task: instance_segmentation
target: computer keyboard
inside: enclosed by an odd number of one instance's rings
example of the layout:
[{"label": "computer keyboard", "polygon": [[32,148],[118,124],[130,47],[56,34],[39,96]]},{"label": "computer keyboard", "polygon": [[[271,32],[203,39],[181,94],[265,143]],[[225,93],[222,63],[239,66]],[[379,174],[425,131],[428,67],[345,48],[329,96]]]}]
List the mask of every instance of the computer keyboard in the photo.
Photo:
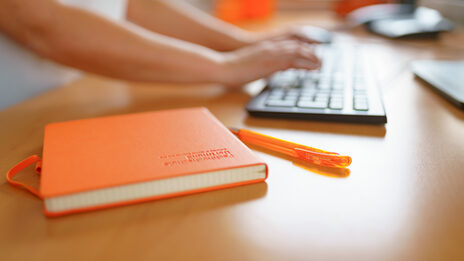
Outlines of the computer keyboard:
[{"label": "computer keyboard", "polygon": [[315,51],[322,61],[322,68],[318,71],[312,71],[292,69],[278,72],[270,77],[265,89],[247,104],[247,110],[252,116],[287,118],[295,118],[311,120],[344,121],[350,122],[383,124],[387,122],[386,116],[380,92],[374,76],[372,65],[369,59],[369,51],[366,47],[359,45],[344,46],[340,45],[319,45]]}]

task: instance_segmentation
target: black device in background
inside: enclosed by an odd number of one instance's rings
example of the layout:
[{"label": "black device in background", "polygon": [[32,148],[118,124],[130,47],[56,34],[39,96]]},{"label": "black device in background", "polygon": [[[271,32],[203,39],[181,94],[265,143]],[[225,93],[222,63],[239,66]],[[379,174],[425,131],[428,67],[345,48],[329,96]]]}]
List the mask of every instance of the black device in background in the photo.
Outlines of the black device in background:
[{"label": "black device in background", "polygon": [[445,18],[436,10],[424,7],[416,7],[416,0],[402,0],[395,4],[383,4],[373,5],[357,9],[348,15],[348,19],[357,23],[364,24],[371,32],[391,38],[434,38],[438,36],[440,32],[452,30],[453,26],[449,20]]}]

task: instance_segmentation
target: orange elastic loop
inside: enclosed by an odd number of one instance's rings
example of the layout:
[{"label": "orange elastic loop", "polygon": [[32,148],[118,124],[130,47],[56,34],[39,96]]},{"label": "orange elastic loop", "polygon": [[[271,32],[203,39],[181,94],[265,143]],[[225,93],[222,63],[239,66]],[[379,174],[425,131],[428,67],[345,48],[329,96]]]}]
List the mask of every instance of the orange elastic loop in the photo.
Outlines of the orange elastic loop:
[{"label": "orange elastic loop", "polygon": [[27,185],[20,182],[14,181],[13,178],[14,176],[25,168],[29,166],[34,163],[36,163],[35,169],[38,174],[40,174],[41,166],[41,159],[36,155],[34,155],[29,157],[22,161],[12,168],[7,172],[6,177],[7,180],[11,185],[26,189],[27,190],[33,194],[41,199],[42,199],[42,197],[39,192],[39,191]]}]

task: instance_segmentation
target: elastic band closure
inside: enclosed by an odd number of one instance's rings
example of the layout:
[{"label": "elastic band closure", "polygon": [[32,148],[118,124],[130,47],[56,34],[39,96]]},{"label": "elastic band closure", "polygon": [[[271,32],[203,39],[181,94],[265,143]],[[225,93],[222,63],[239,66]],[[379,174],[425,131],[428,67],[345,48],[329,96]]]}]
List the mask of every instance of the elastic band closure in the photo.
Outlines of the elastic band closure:
[{"label": "elastic band closure", "polygon": [[27,190],[39,198],[42,199],[42,197],[39,192],[39,191],[32,187],[20,182],[12,180],[14,176],[25,168],[35,163],[36,163],[35,168],[36,173],[40,175],[41,169],[41,160],[36,154],[25,159],[16,165],[7,172],[6,177],[7,180],[11,185],[22,188]]}]

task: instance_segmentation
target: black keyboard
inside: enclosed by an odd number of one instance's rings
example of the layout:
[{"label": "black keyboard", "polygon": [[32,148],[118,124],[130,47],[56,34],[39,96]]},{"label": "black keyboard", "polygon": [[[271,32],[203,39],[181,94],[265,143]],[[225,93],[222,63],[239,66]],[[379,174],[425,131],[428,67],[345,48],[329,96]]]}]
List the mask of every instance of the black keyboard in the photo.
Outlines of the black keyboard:
[{"label": "black keyboard", "polygon": [[317,47],[316,52],[322,61],[321,71],[310,71],[293,69],[277,72],[268,79],[267,85],[262,92],[251,100],[247,105],[247,110],[251,115],[261,117],[296,118],[310,120],[344,121],[349,122],[382,124],[387,122],[386,116],[380,92],[369,62],[368,48],[360,46],[322,45]]}]

